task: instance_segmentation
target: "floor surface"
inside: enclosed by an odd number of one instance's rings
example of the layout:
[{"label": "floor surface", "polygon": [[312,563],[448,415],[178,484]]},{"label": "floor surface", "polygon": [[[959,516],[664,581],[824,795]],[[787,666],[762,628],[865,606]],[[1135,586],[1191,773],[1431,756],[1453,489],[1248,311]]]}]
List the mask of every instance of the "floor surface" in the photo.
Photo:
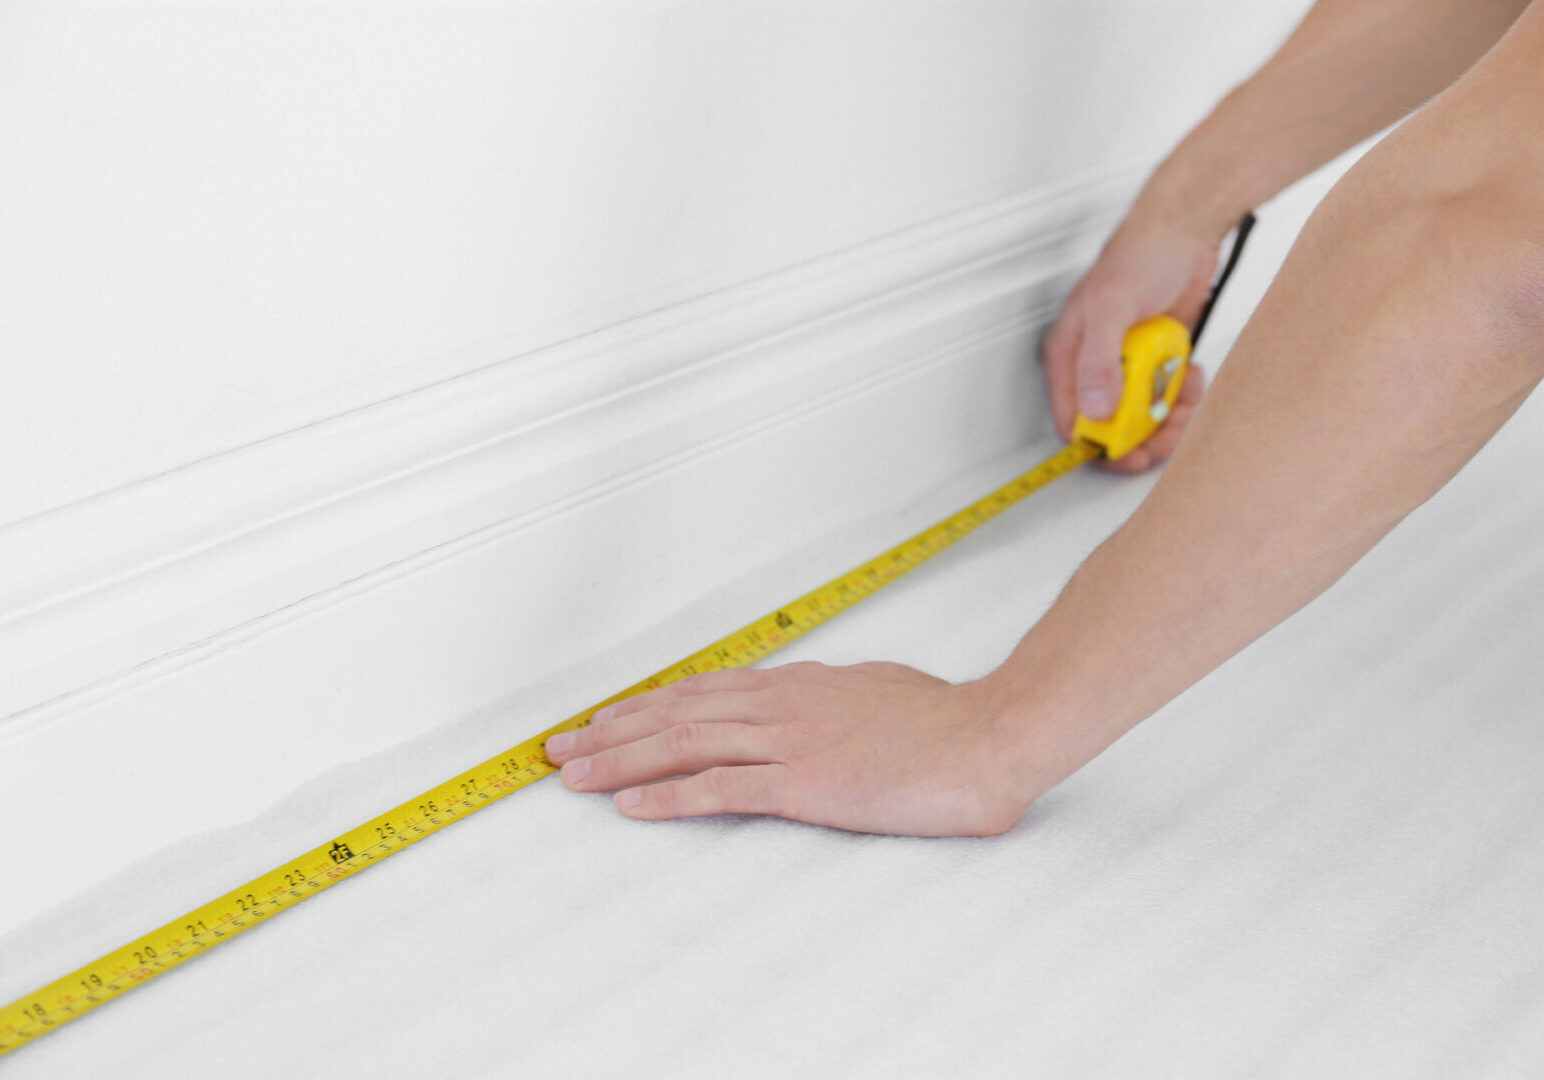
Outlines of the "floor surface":
[{"label": "floor surface", "polygon": [[[874,837],[749,816],[664,823],[629,822],[601,795],[576,795],[549,778],[3,1061],[5,1080],[87,1077],[856,1077],[1524,1077],[1544,1072],[1544,771],[1544,603],[1544,489],[1527,468],[1544,433],[1544,399],[1533,400],[1464,473],[1320,600],[1197,686],[1046,797],[1003,837],[937,840]],[[659,632],[390,754],[354,765],[239,829],[203,834],[0,942],[0,997],[6,1000],[549,724],[904,536],[1027,466],[1032,454],[983,468],[897,516],[836,536],[661,623]],[[1085,471],[1057,484],[916,574],[788,650],[780,659],[903,660],[958,680],[990,669],[1045,606],[1082,557],[1129,513],[1149,485]]]}]

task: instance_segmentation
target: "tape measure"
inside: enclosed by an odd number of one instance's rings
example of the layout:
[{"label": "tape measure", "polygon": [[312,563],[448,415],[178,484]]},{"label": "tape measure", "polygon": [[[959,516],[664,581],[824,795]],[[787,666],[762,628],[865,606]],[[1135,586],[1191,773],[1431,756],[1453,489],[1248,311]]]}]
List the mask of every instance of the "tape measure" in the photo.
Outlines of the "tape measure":
[{"label": "tape measure", "polygon": [[321,892],[556,770],[546,757],[543,746],[550,736],[587,725],[594,712],[611,703],[699,673],[750,665],[825,622],[936,555],[1027,496],[1097,457],[1119,458],[1151,435],[1169,414],[1181,390],[1192,342],[1183,325],[1164,315],[1133,326],[1124,341],[1125,390],[1113,418],[1098,423],[1079,418],[1073,443],[989,495],[866,563],[563,722],[334,838],[0,1009],[0,1056],[65,1024]]}]

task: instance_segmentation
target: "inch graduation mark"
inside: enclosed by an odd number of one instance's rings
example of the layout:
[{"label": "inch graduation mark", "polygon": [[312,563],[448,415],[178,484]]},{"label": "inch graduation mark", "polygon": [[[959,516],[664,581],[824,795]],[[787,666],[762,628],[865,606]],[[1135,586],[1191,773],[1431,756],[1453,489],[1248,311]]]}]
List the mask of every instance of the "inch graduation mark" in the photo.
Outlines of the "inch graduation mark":
[{"label": "inch graduation mark", "polygon": [[701,672],[749,665],[834,617],[934,556],[1023,498],[1100,455],[1097,446],[1075,441],[1056,455],[964,509],[858,567],[646,679],[506,751],[197,908],[0,1009],[0,1057],[285,910],[556,770],[545,758],[544,744],[553,735],[588,725],[594,712],[612,703]]}]

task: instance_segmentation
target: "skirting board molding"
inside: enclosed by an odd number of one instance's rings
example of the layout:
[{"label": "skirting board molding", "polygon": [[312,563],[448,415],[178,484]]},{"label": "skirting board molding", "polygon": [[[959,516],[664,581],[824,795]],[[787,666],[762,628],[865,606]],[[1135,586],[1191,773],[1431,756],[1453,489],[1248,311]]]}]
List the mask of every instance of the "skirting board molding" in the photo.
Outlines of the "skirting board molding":
[{"label": "skirting board molding", "polygon": [[[646,632],[675,609],[825,533],[903,506],[975,463],[1052,436],[1034,349],[1038,334],[1132,192],[1142,170],[1135,164],[933,220],[881,239],[163,475],[0,530],[0,814],[18,810],[39,795],[32,778],[57,768],[154,777],[159,794],[130,806],[106,793],[92,846],[121,865],[185,834],[188,808],[211,805],[239,820],[341,761],[392,745],[506,694],[536,672],[569,669],[593,649]],[[23,868],[67,893],[91,880],[63,867],[78,840],[63,823]],[[200,768],[211,731],[261,729],[234,767]],[[23,910],[0,911],[0,929],[41,910],[42,892]],[[182,763],[174,781],[162,775],[168,760]]]},{"label": "skirting board molding", "polygon": [[728,434],[860,387],[867,379],[889,378],[974,334],[1036,313],[1130,190],[1136,172],[1125,168],[926,223],[903,233],[385,402],[0,530],[0,717],[16,718],[58,696],[82,690],[373,571],[489,528],[523,526],[684,454],[708,452]]}]

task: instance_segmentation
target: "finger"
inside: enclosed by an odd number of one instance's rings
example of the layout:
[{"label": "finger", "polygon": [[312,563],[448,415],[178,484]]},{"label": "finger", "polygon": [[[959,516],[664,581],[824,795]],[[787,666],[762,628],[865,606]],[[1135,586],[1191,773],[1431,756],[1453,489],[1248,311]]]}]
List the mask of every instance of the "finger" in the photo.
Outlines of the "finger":
[{"label": "finger", "polygon": [[1090,298],[1090,308],[1075,361],[1076,401],[1079,411],[1093,420],[1110,419],[1119,401],[1124,380],[1121,362],[1121,348],[1125,334],[1138,319],[1139,314],[1130,298],[1122,291],[1107,291]]},{"label": "finger", "polygon": [[664,701],[680,697],[714,692],[752,690],[767,685],[771,680],[768,670],[737,668],[692,675],[661,687],[625,698],[596,711],[592,716],[592,723],[604,723],[642,710],[656,707]]},{"label": "finger", "polygon": [[656,820],[721,813],[753,813],[798,817],[798,807],[792,791],[792,769],[783,763],[710,768],[696,775],[618,792],[614,798],[616,804],[628,817]]},{"label": "finger", "polygon": [[1074,369],[1075,356],[1082,336],[1078,297],[1075,293],[1066,303],[1057,322],[1045,340],[1042,351],[1042,359],[1045,369],[1053,420],[1062,440],[1070,440],[1077,411]]},{"label": "finger", "polygon": [[679,724],[733,720],[748,721],[760,719],[763,712],[761,700],[751,692],[737,691],[706,695],[678,696],[660,700],[652,707],[636,710],[628,715],[553,736],[546,740],[545,748],[549,761],[557,764],[651,736]]},{"label": "finger", "polygon": [[1177,447],[1193,410],[1188,407],[1182,409],[1177,407],[1156,433],[1140,446],[1132,450],[1119,460],[1101,463],[1110,471],[1128,475],[1143,472],[1167,460]]},{"label": "finger", "polygon": [[1199,365],[1191,364],[1188,368],[1173,410],[1154,435],[1118,461],[1100,463],[1109,471],[1125,474],[1133,474],[1144,471],[1164,462],[1173,454],[1203,394],[1206,381],[1205,371]]},{"label": "finger", "polygon": [[571,789],[581,791],[610,790],[682,774],[693,774],[716,766],[758,764],[770,761],[767,747],[773,728],[731,721],[704,723],[692,722],[673,725],[664,730],[635,741],[569,760],[563,767],[563,780]]},{"label": "finger", "polygon": [[1183,436],[1186,417],[1175,414],[1156,435],[1147,442],[1146,447],[1152,459],[1151,465],[1160,464],[1167,460],[1178,446]]},{"label": "finger", "polygon": [[1128,475],[1136,474],[1145,471],[1153,465],[1153,459],[1146,443],[1131,450],[1121,458],[1116,460],[1101,460],[1099,465],[1108,471]]},{"label": "finger", "polygon": [[1144,445],[1149,451],[1155,465],[1166,461],[1178,447],[1204,391],[1205,373],[1199,366],[1190,365],[1173,410],[1158,432]]},{"label": "finger", "polygon": [[1204,392],[1207,382],[1206,371],[1198,364],[1192,362],[1187,365],[1179,394],[1175,404],[1175,411],[1185,407],[1192,407],[1198,403]]}]

